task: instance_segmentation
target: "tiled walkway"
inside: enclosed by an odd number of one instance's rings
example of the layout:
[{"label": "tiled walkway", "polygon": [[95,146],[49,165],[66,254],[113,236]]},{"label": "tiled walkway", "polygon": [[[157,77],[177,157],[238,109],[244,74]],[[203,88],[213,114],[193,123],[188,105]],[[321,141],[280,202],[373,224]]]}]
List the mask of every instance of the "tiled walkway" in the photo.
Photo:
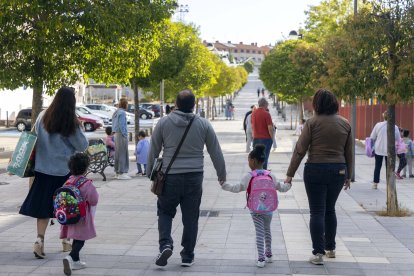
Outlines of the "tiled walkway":
[{"label": "tiled walkway", "polygon": [[[73,273],[87,275],[271,275],[414,275],[414,219],[377,217],[373,211],[379,210],[385,206],[385,188],[383,182],[378,190],[371,190],[370,183],[374,160],[364,157],[358,148],[356,180],[350,191],[341,193],[337,206],[338,221],[337,258],[327,260],[324,266],[311,265],[307,261],[311,251],[311,245],[308,227],[309,211],[300,169],[291,191],[280,195],[280,206],[272,221],[274,262],[261,269],[255,266],[256,255],[254,229],[249,213],[245,207],[245,193],[235,194],[220,190],[215,172],[208,154],[205,159],[205,179],[195,265],[189,268],[179,267],[180,240],[182,229],[180,212],[178,212],[173,227],[173,236],[176,249],[168,265],[161,270],[153,264],[157,249],[157,237],[156,197],[149,192],[149,181],[145,178],[135,178],[129,181],[114,181],[112,168],[107,169],[108,181],[103,183],[98,175],[92,176],[100,194],[96,222],[98,237],[86,243],[80,257],[87,262],[89,268]],[[0,185],[0,275],[63,275],[62,259],[65,255],[58,239],[59,225],[48,228],[45,245],[47,260],[36,260],[31,252],[35,236],[35,220],[17,215],[19,206],[25,197],[28,187],[27,180],[1,174],[0,181],[9,185]],[[256,88],[263,85],[254,76],[234,101],[236,109],[236,121],[219,120],[212,122],[219,137],[226,160],[229,181],[237,181],[240,175],[248,169],[247,165],[242,120],[250,105],[257,102]],[[270,167],[278,177],[283,178],[287,169],[292,147],[293,131],[289,130],[290,122],[282,122],[274,115],[279,128],[277,140],[279,149],[270,156]],[[399,200],[405,206],[414,211],[414,180],[398,181]],[[131,162],[131,169],[136,167]]]}]

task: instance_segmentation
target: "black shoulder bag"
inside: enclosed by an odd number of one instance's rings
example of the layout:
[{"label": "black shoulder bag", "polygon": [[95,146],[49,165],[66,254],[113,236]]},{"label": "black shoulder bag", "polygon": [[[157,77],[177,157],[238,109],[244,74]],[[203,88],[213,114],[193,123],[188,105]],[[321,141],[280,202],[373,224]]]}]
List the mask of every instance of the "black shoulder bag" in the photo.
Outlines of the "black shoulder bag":
[{"label": "black shoulder bag", "polygon": [[181,147],[194,120],[196,116],[194,116],[190,121],[187,127],[186,128],[182,138],[165,172],[163,172],[161,168],[163,166],[160,166],[160,168],[157,172],[151,186],[151,192],[158,196],[162,194],[164,187],[166,176],[168,173],[173,163],[176,158]]}]

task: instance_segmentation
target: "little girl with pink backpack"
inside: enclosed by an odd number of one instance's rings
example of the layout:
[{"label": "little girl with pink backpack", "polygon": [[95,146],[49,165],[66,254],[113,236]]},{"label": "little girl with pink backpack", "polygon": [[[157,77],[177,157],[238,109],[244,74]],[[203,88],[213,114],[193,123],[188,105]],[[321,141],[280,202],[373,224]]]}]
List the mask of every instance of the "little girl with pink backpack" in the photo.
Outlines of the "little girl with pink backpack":
[{"label": "little girl with pink backpack", "polygon": [[254,146],[254,149],[249,153],[248,162],[251,172],[246,173],[242,178],[238,184],[223,183],[221,189],[236,193],[242,191],[246,191],[247,205],[250,211],[256,231],[256,242],[258,253],[257,267],[264,267],[266,262],[272,262],[271,233],[270,224],[271,224],[273,212],[278,208],[278,202],[277,191],[286,192],[291,188],[291,183],[278,182],[275,176],[272,172],[263,169],[263,164],[266,159],[265,146],[260,144]]}]

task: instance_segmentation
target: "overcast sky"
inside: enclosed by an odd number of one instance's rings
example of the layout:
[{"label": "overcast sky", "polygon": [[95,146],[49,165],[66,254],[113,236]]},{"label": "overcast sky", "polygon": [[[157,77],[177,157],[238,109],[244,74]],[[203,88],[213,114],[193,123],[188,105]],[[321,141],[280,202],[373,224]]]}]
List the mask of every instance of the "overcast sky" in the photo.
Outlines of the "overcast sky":
[{"label": "overcast sky", "polygon": [[[296,30],[303,25],[306,17],[304,12],[309,6],[318,4],[321,0],[179,0],[179,4],[188,5],[189,9],[189,13],[183,13],[185,22],[191,22],[200,27],[201,35],[202,39],[209,41],[214,41],[218,40],[222,42],[230,41],[234,43],[244,42],[246,44],[256,42],[260,45],[274,44],[277,41],[288,35],[291,30]],[[179,12],[174,17],[178,20]]]}]

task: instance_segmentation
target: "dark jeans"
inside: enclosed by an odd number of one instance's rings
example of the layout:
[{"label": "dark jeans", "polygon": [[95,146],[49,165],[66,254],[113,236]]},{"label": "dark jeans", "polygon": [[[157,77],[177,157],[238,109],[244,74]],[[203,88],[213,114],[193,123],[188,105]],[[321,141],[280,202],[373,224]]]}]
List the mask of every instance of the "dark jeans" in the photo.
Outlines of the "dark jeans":
[{"label": "dark jeans", "polygon": [[160,252],[167,247],[173,248],[173,240],[171,236],[172,221],[175,216],[177,206],[180,205],[182,214],[182,222],[184,227],[182,237],[181,244],[184,248],[181,252],[181,257],[184,259],[194,259],[194,249],[196,244],[198,229],[199,210],[201,201],[202,192],[203,172],[192,172],[194,173],[174,174],[168,174],[166,178],[166,182],[161,196],[158,196],[157,206],[159,241],[159,248]]},{"label": "dark jeans", "polygon": [[405,153],[401,153],[403,154],[397,154],[397,155],[399,159],[399,165],[397,171],[399,174],[407,164],[407,160],[405,156]]},{"label": "dark jeans", "polygon": [[314,255],[320,253],[325,255],[325,250],[334,250],[336,246],[335,240],[337,225],[337,220],[335,210],[335,205],[338,197],[344,184],[346,176],[346,164],[308,164],[305,165],[304,174],[304,181],[310,209],[310,231],[313,248],[312,252]]},{"label": "dark jeans", "polygon": [[373,182],[378,184],[380,180],[380,174],[383,161],[383,160],[385,156],[385,167],[387,170],[387,156],[376,155],[375,153],[375,165],[374,174],[374,178]]},{"label": "dark jeans", "polygon": [[270,152],[273,142],[274,141],[270,138],[271,139],[253,139],[253,147],[257,144],[261,144],[265,145],[266,149],[266,158],[264,163],[263,166],[264,169],[267,169],[268,160]]},{"label": "dark jeans", "polygon": [[74,260],[75,262],[80,260],[79,255],[80,251],[83,247],[85,243],[85,241],[81,240],[75,240],[74,238],[72,245],[72,249],[70,253],[69,254],[72,258],[73,262]]}]

